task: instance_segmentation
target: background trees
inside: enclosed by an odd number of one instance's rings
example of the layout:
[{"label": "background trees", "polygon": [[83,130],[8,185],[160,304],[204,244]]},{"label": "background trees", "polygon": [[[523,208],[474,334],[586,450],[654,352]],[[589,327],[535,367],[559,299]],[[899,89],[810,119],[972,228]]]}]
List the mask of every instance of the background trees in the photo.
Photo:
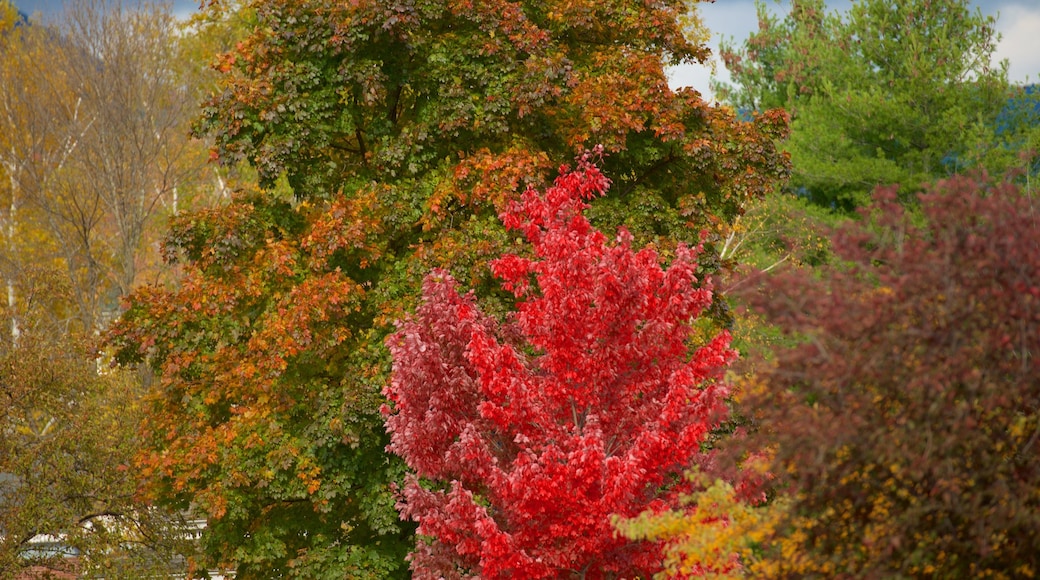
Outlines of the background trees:
[{"label": "background trees", "polygon": [[754,307],[790,335],[793,344],[775,351],[775,360],[760,365],[741,407],[761,425],[755,443],[776,451],[772,471],[782,480],[778,489],[793,498],[782,543],[788,545],[772,564],[776,574],[847,574],[864,577],[914,575],[1017,577],[1037,570],[1037,459],[1037,341],[1040,316],[1037,251],[1040,235],[1033,199],[1007,182],[992,184],[959,177],[932,186],[920,199],[919,217],[902,210],[892,189],[881,190],[864,223],[849,223],[833,240],[842,263],[818,269],[815,277],[793,268],[765,278],[762,290],[749,298]]},{"label": "background trees", "polygon": [[4,36],[2,119],[5,142],[2,157],[7,176],[5,187],[9,246],[14,260],[54,260],[66,269],[76,308],[71,313],[83,328],[97,331],[119,312],[119,297],[128,294],[142,272],[154,275],[156,251],[148,252],[145,246],[161,217],[191,199],[194,183],[204,158],[200,144],[191,142],[186,132],[195,108],[190,96],[192,80],[176,61],[175,24],[171,16],[157,5],[143,5],[132,9],[103,2],[81,2],[70,8],[55,25],[24,25]]},{"label": "background trees", "polygon": [[181,572],[192,549],[180,515],[141,503],[132,459],[138,449],[142,383],[132,370],[107,370],[107,358],[97,350],[98,334],[120,310],[119,300],[146,276],[158,280],[169,275],[158,261],[157,232],[165,216],[196,200],[206,148],[188,135],[188,120],[195,110],[188,95],[195,80],[180,62],[176,24],[161,6],[92,2],[71,3],[63,14],[46,23],[14,18],[9,2],[1,2],[0,11],[0,219],[3,252],[0,265],[7,296],[0,314],[5,330],[0,337],[0,538],[0,577],[15,577],[29,565],[56,565],[63,555],[78,554],[75,572],[112,578],[139,578],[142,574]]},{"label": "background trees", "polygon": [[122,361],[148,360],[159,376],[146,429],[150,447],[139,459],[154,497],[186,507],[193,498],[210,521],[204,540],[213,561],[234,563],[241,578],[271,574],[376,576],[405,575],[402,557],[411,547],[410,528],[399,525],[389,484],[403,477],[404,464],[385,455],[386,437],[378,410],[390,360],[382,343],[393,321],[416,304],[422,277],[432,267],[444,267],[486,296],[489,311],[503,311],[512,302],[492,285],[487,263],[517,243],[498,223],[497,212],[529,186],[547,183],[555,169],[550,159],[566,159],[600,142],[608,153],[603,169],[616,179],[612,193],[589,210],[596,223],[628,225],[637,243],[653,243],[667,251],[681,241],[696,242],[701,227],[722,233],[747,200],[767,192],[786,172],[786,161],[772,142],[785,131],[785,115],[775,113],[745,123],[726,110],[708,107],[694,91],[670,91],[663,64],[702,59],[704,48],[685,39],[680,18],[690,6],[686,2],[465,2],[430,0],[404,6],[387,2],[285,1],[247,3],[242,14],[254,20],[249,37],[217,61],[224,81],[205,107],[198,131],[214,137],[221,161],[255,163],[265,190],[239,193],[228,207],[178,218],[166,247],[185,272],[184,284],[175,289],[149,288],[138,293],[112,340]]},{"label": "background trees", "polygon": [[[403,577],[409,550],[419,571],[540,574],[648,574],[660,548],[612,536],[608,521],[651,507],[626,533],[667,541],[668,572],[782,575],[1027,575],[1033,572],[1035,393],[1030,393],[1035,308],[1032,206],[1006,187],[945,183],[946,207],[928,196],[914,215],[918,184],[976,164],[990,168],[1033,167],[1035,100],[983,65],[992,50],[992,24],[958,2],[863,0],[842,17],[804,0],[728,55],[739,83],[727,97],[743,111],[707,106],[695,91],[670,91],[662,67],[706,55],[692,2],[420,0],[413,2],[258,1],[210,3],[191,25],[175,32],[166,13],[81,3],[61,23],[15,27],[11,10],[0,10],[0,219],[6,299],[0,354],[0,497],[3,567],[24,564],[25,540],[45,525],[110,577],[186,553],[165,507],[201,514],[207,521],[199,565],[235,567],[238,577]],[[672,358],[684,342],[712,336],[728,322],[745,354],[775,349],[748,372],[735,418],[705,436],[725,410],[715,386],[701,392]],[[778,143],[786,134],[787,112],[795,115],[793,190],[834,209],[850,209],[876,182],[901,181],[910,220],[888,199],[847,235],[835,262],[816,225],[827,210],[794,220],[790,198],[753,201],[781,186],[789,168]],[[613,187],[565,223],[527,188],[548,188],[560,161],[598,145]],[[793,263],[813,268],[811,275],[780,273],[758,315],[731,314],[692,283],[739,261],[780,272]],[[400,352],[392,445],[433,482],[405,477],[407,465],[387,453],[380,394],[391,376],[386,334],[421,299],[420,281],[432,269],[474,293],[460,298],[448,282],[430,283],[422,310],[390,344]],[[147,278],[109,342],[123,364],[148,363],[156,376],[101,371],[92,333],[104,330],[118,299]],[[664,383],[633,378],[667,369],[690,380],[669,383],[710,410],[646,396]],[[574,366],[599,387],[612,381],[644,389],[621,404],[573,381]],[[719,341],[691,355],[713,379],[729,350]],[[499,222],[501,211],[519,227],[518,199],[544,219],[523,225],[531,247]],[[470,383],[427,380],[443,352]],[[560,186],[601,190],[603,177],[583,165],[588,182],[565,175]],[[210,92],[192,139],[184,128],[194,99]],[[221,167],[200,173],[203,140],[212,138]],[[185,201],[208,193],[208,180],[221,205],[184,211]],[[670,305],[703,314],[695,327],[668,319]],[[432,416],[470,425],[456,443]],[[604,315],[616,297],[643,321]],[[155,233],[173,215],[159,266]],[[621,226],[628,231],[614,247],[597,236]],[[691,462],[702,470],[689,484],[674,475]],[[431,454],[417,442],[420,433],[451,452]],[[536,418],[553,437],[522,430],[525,418]],[[692,492],[682,510],[661,512],[681,492]],[[678,281],[677,288],[649,292],[650,279]],[[217,50],[214,72],[201,74],[199,61]],[[650,335],[669,339],[649,363]],[[449,497],[475,517],[444,512]],[[674,423],[648,420],[664,405]],[[427,536],[417,547],[411,533],[416,522]],[[696,264],[685,248],[704,242]],[[399,522],[395,501],[415,522]],[[722,288],[747,288],[731,277]]]},{"label": "background trees", "polygon": [[[826,12],[824,2],[794,1],[786,18],[774,18],[759,4],[762,27],[738,49],[724,47],[724,57],[739,84],[722,91],[729,102],[751,110],[782,105],[792,113],[792,190],[842,214],[863,203],[876,184],[902,183],[879,191],[876,203],[836,230],[829,244],[816,245],[822,222],[838,220],[817,209],[807,215],[792,198],[779,197],[751,205],[722,247],[760,270],[758,291],[747,293],[751,278],[731,278],[720,285],[738,305],[734,333],[745,359],[735,383],[733,437],[722,438],[720,465],[744,464],[763,479],[717,481],[714,474],[694,473],[702,488],[687,496],[685,508],[619,522],[627,536],[667,542],[664,577],[683,577],[698,565],[740,558],[733,577],[1013,577],[1035,574],[1036,520],[1018,514],[1035,511],[1034,419],[1036,411],[1034,340],[1037,309],[1035,292],[1037,231],[1031,178],[1035,171],[1036,101],[1029,89],[1006,86],[1002,71],[986,69],[993,46],[992,25],[961,2],[901,3],[862,0],[843,15]],[[973,177],[941,179],[969,169]],[[1006,176],[997,181],[978,169]]]},{"label": "background trees", "polygon": [[[560,303],[563,314],[581,312],[589,281],[609,277],[593,267],[547,294],[548,273],[521,298],[523,315],[510,322],[527,270],[547,263],[497,220],[529,187],[548,187],[555,163],[601,144],[612,188],[566,225],[583,231],[627,229],[632,240],[606,250],[586,236],[606,256],[663,256],[686,286],[740,259],[777,271],[793,262],[816,267],[806,286],[773,291],[775,300],[820,299],[774,327],[728,315],[719,299],[695,329],[706,336],[732,319],[746,352],[776,345],[775,368],[762,363],[738,402],[745,413],[713,433],[705,445],[735,452],[692,460],[713,476],[727,476],[772,445],[779,501],[754,507],[756,475],[701,487],[672,479],[717,416],[677,412],[688,445],[645,456],[670,461],[647,470],[668,491],[697,491],[688,507],[656,521],[684,526],[634,530],[712,555],[679,563],[739,574],[731,549],[755,572],[782,574],[985,573],[1026,573],[1028,542],[1000,537],[1000,525],[1032,534],[1031,522],[1000,502],[1029,513],[1030,447],[1033,395],[1005,400],[986,389],[1011,376],[1032,360],[1027,340],[1019,350],[990,335],[1018,338],[1009,322],[973,311],[1009,303],[1031,321],[1028,256],[1017,279],[971,235],[1005,240],[982,216],[1014,213],[985,204],[1004,190],[942,212],[926,201],[925,217],[896,226],[894,207],[877,211],[868,258],[847,250],[834,265],[811,220],[792,221],[786,197],[752,208],[751,201],[781,186],[789,167],[777,144],[786,134],[787,112],[763,109],[783,105],[796,116],[794,189],[829,207],[847,209],[878,182],[903,181],[908,207],[920,182],[978,163],[994,169],[1014,165],[1033,136],[1008,119],[1037,109],[1010,107],[1004,74],[974,63],[992,49],[991,24],[958,2],[860,2],[845,16],[824,13],[822,2],[797,1],[787,20],[772,19],[749,41],[731,98],[747,111],[707,106],[695,91],[668,89],[664,64],[703,59],[703,29],[686,36],[690,2],[422,0],[410,3],[275,0],[213,3],[178,40],[164,19],[137,12],[84,12],[58,28],[8,28],[3,40],[2,184],[10,358],[41,381],[4,388],[32,404],[10,412],[5,442],[68,466],[101,452],[133,462],[141,499],[206,517],[203,565],[235,567],[238,577],[404,577],[404,554],[415,550],[417,569],[455,570],[456,563],[489,576],[510,568],[543,575],[582,569],[607,574],[649,573],[655,550],[611,536],[609,511],[630,517],[649,501],[659,511],[642,479],[581,478],[620,456],[566,446],[646,432],[645,396],[597,427],[589,415],[546,412],[555,383],[538,374],[560,357],[605,383],[610,364],[585,364],[592,353],[634,357],[653,324],[595,344],[553,325],[564,322],[609,336],[604,317],[535,316],[538,306]],[[389,455],[380,408],[392,365],[383,339],[420,300],[420,280],[434,268],[475,291],[471,300],[434,283],[419,318],[437,327],[432,311],[481,307],[481,317],[463,318],[484,339],[454,361],[535,389],[486,417],[469,407],[467,418],[493,456],[556,470],[553,478],[434,457],[424,466],[476,493],[477,500],[436,484],[407,484],[404,508],[434,539],[419,546],[393,508],[408,466]],[[118,360],[154,370],[140,432],[112,440],[89,434],[115,431],[113,399],[141,391],[91,370],[98,361],[84,338],[101,329],[115,299],[141,281],[148,235],[165,206],[174,216],[163,256],[181,276],[152,275],[110,337]],[[223,48],[196,134],[214,140],[219,196],[232,169],[258,173],[259,188],[244,178],[222,206],[178,212],[200,144],[179,131],[180,107],[212,83],[155,52],[183,55]],[[39,338],[27,264],[64,272],[69,299],[49,300],[43,312],[64,334]],[[424,424],[423,404],[408,405],[398,383],[393,446],[422,464],[405,424]],[[134,483],[91,458],[101,471],[85,484],[77,471],[63,480],[86,489],[101,481],[114,512]],[[571,521],[534,501],[549,496],[551,478],[591,508]],[[47,416],[86,435],[45,445],[17,429]],[[521,409],[558,435],[552,442],[500,438]],[[983,270],[995,284],[929,273],[933,263]],[[480,529],[436,509],[450,495],[477,513]],[[65,489],[35,475],[32,462],[11,463],[12,480]],[[964,533],[965,517],[946,498],[958,498],[983,515]],[[66,501],[73,509],[47,525],[66,530],[86,504]],[[923,455],[906,442],[923,433],[938,442]],[[495,263],[512,287],[503,289],[486,264],[503,255],[520,256]],[[759,429],[746,446],[724,440],[748,426]],[[555,247],[538,227],[525,228],[538,249]],[[704,528],[728,530],[712,545],[695,541]],[[528,497],[499,483],[538,480]],[[750,546],[735,535],[756,541],[777,529],[777,545]],[[558,534],[559,546],[542,544],[539,525]],[[678,345],[688,326],[661,324]],[[702,243],[696,269],[682,247]],[[535,563],[516,547],[549,550]],[[492,366],[491,353],[525,364]],[[971,428],[984,432],[969,441],[952,438]],[[654,279],[656,258],[636,268]],[[48,365],[74,379],[49,380]],[[568,246],[572,265],[587,254]],[[1009,283],[1016,296],[993,298]],[[773,546],[793,557],[774,562]],[[800,454],[813,444],[821,457]]]},{"label": "background trees", "polygon": [[[1037,441],[1036,327],[1040,320],[1036,254],[1040,235],[1033,198],[1008,181],[993,183],[959,176],[932,186],[920,197],[920,212],[906,211],[891,188],[879,190],[874,204],[862,211],[862,220],[845,222],[831,235],[835,261],[810,267],[785,265],[752,278],[758,285],[739,285],[735,294],[771,332],[782,332],[782,338],[760,336],[739,368],[742,378],[734,381],[735,436],[719,440],[718,464],[745,466],[745,478],[720,481],[711,473],[695,473],[699,485],[685,499],[686,508],[621,521],[619,527],[627,536],[667,542],[664,577],[684,577],[699,566],[721,562],[740,562],[727,571],[732,577],[842,577],[985,576],[1011,578],[1034,574],[1038,521],[1036,517]],[[738,325],[747,326],[748,314],[738,314]]]},{"label": "background trees", "polygon": [[[76,572],[115,578],[139,578],[141,574],[183,571],[183,556],[191,553],[190,533],[181,517],[144,506],[136,499],[136,477],[130,465],[137,448],[134,429],[141,416],[137,378],[132,371],[99,372],[91,335],[68,331],[59,315],[71,297],[62,274],[36,266],[21,279],[18,341],[0,340],[0,578],[14,578],[31,567],[59,570],[69,568],[63,556],[78,555]],[[15,314],[5,311],[4,319]]]},{"label": "background trees", "polygon": [[965,0],[919,1],[864,0],[853,4],[845,14],[827,11],[823,0],[795,0],[783,20],[770,15],[763,4],[758,5],[761,28],[737,47],[723,45],[723,57],[737,85],[721,88],[721,94],[739,107],[786,107],[794,117],[788,149],[794,166],[791,187],[823,205],[847,209],[864,203],[874,186],[899,183],[907,195],[920,190],[923,183],[983,165],[997,175],[1023,163],[1014,153],[1037,146],[1032,123],[1007,124],[1007,105],[1018,90],[1007,85],[1005,65],[990,66],[996,40],[992,17],[984,17]]}]

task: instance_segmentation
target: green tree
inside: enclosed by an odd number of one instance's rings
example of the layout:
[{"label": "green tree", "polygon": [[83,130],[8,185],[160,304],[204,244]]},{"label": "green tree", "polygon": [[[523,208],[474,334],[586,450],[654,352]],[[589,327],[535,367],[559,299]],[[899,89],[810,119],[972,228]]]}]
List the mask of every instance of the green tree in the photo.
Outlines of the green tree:
[{"label": "green tree", "polygon": [[197,131],[215,138],[221,163],[254,163],[264,189],[241,191],[228,206],[178,217],[167,241],[168,256],[184,268],[183,285],[140,290],[112,339],[122,361],[147,360],[159,375],[145,432],[150,448],[138,458],[153,498],[197,509],[209,520],[203,539],[212,562],[235,566],[239,577],[381,577],[406,575],[403,557],[412,546],[411,530],[399,523],[391,484],[402,479],[405,466],[385,453],[388,440],[378,411],[390,364],[383,342],[393,322],[416,304],[423,275],[433,267],[444,267],[483,294],[491,312],[502,313],[513,301],[493,285],[487,262],[519,245],[501,226],[496,214],[528,187],[546,185],[557,172],[553,162],[603,144],[603,170],[615,181],[611,194],[595,203],[590,215],[610,231],[624,222],[640,244],[654,243],[666,257],[679,240],[697,244],[702,227],[719,237],[749,200],[771,190],[787,173],[786,159],[772,144],[787,128],[783,114],[770,114],[745,123],[726,108],[711,108],[692,90],[670,91],[663,67],[669,63],[702,61],[708,52],[683,34],[692,3],[679,0],[651,3],[621,0],[351,2],[279,0],[247,3],[240,7],[252,33],[216,64],[223,73],[220,90],[207,102]]},{"label": "green tree", "polygon": [[816,81],[820,62],[808,57],[815,52],[822,51],[829,39],[829,28],[825,26],[826,0],[791,0],[789,11],[783,20],[774,15],[765,1],[756,0],[755,5],[759,27],[738,48],[724,40],[720,45],[720,55],[735,84],[713,82],[713,88],[722,100],[741,110],[757,111],[791,107],[792,101],[810,94]]},{"label": "green tree", "polygon": [[790,187],[823,205],[846,209],[861,204],[876,185],[900,183],[906,196],[920,190],[926,182],[980,166],[999,174],[1020,163],[1014,154],[1028,145],[1021,132],[1030,130],[1028,124],[1002,125],[1001,116],[1016,91],[1006,80],[1006,63],[990,65],[997,38],[993,17],[984,16],[966,0],[858,0],[845,12],[827,12],[823,0],[794,0],[784,19],[771,15],[762,1],[758,3],[760,28],[738,47],[723,45],[722,55],[737,84],[719,90],[735,106],[754,108],[783,106],[793,113],[792,132],[788,145],[794,169]]}]

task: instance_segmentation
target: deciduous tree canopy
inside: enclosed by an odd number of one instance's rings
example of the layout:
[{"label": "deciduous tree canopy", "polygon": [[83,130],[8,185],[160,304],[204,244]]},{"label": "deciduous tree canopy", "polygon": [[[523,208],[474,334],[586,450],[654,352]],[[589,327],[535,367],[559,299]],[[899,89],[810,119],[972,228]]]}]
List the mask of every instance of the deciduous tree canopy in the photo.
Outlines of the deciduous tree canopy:
[{"label": "deciduous tree canopy", "polygon": [[692,2],[583,1],[480,2],[429,0],[411,3],[278,0],[248,3],[241,14],[254,20],[250,35],[217,63],[224,74],[220,91],[207,103],[198,131],[214,137],[221,162],[254,162],[265,190],[240,193],[228,206],[179,218],[166,244],[170,258],[183,264],[185,283],[178,289],[149,288],[138,293],[113,339],[123,362],[147,358],[159,376],[147,430],[150,450],[139,458],[153,495],[186,506],[191,498],[210,521],[204,539],[214,560],[236,565],[239,576],[346,574],[353,577],[401,575],[411,531],[398,525],[389,484],[401,478],[405,466],[385,453],[386,438],[378,411],[389,362],[383,342],[392,321],[416,304],[423,275],[433,267],[445,267],[487,296],[490,310],[504,311],[511,301],[491,283],[487,262],[517,244],[497,221],[497,213],[529,186],[547,183],[555,169],[550,159],[566,159],[601,142],[608,154],[603,164],[616,186],[589,211],[598,224],[627,224],[637,242],[670,248],[680,241],[696,243],[702,226],[719,234],[750,199],[771,190],[787,171],[786,159],[773,144],[787,128],[782,112],[742,122],[728,109],[710,107],[692,90],[669,90],[663,70],[665,63],[704,59],[705,49],[684,37],[682,20]]},{"label": "deciduous tree canopy", "polygon": [[717,87],[722,95],[736,106],[752,110],[784,106],[794,117],[789,145],[794,170],[791,188],[826,206],[848,209],[864,203],[875,186],[901,183],[904,194],[910,196],[928,182],[983,165],[996,174],[1022,163],[1016,154],[1039,143],[1032,123],[1008,123],[1007,104],[1021,90],[1007,84],[1006,63],[990,64],[998,40],[993,17],[986,17],[966,0],[859,0],[845,12],[828,12],[824,0],[794,0],[783,19],[771,15],[762,1],[758,3],[760,28],[737,47],[723,46],[722,55],[737,85]]},{"label": "deciduous tree canopy", "polygon": [[20,578],[30,567],[69,569],[63,556],[78,554],[78,572],[130,579],[149,574],[184,572],[174,556],[192,553],[188,533],[179,515],[146,507],[136,498],[137,482],[130,467],[136,448],[135,428],[142,415],[137,381],[132,370],[99,373],[91,336],[66,331],[65,324],[54,316],[69,301],[67,284],[60,274],[37,267],[24,274],[22,285],[23,306],[16,311],[4,310],[2,320],[17,315],[21,323],[18,340],[0,339],[0,578]]}]

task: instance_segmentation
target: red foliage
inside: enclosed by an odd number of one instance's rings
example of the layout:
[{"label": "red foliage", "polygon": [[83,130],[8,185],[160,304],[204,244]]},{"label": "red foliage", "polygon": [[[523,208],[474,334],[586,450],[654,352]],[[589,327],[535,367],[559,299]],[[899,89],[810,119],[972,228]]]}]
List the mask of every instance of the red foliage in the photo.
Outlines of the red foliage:
[{"label": "red foliage", "polygon": [[[957,176],[932,187],[920,197],[919,211],[910,213],[897,203],[894,189],[880,190],[866,221],[850,223],[834,237],[834,249],[843,261],[809,273],[793,268],[768,277],[759,292],[746,296],[755,308],[793,337],[758,374],[762,386],[741,399],[759,427],[757,442],[775,450],[780,485],[797,498],[792,513],[812,524],[811,532],[795,536],[798,546],[826,576],[838,569],[847,577],[1028,577],[1040,569],[1040,455],[1036,452],[1040,429],[1040,229],[1035,199],[1007,182],[994,186]],[[783,567],[786,575],[803,576],[807,570]]]},{"label": "red foliage", "polygon": [[614,245],[584,218],[585,200],[604,193],[610,182],[585,160],[575,172],[564,171],[544,196],[530,190],[501,216],[508,228],[521,231],[534,248],[535,260],[509,254],[491,264],[495,274],[520,301],[515,318],[504,325],[482,313],[472,294],[459,295],[456,282],[443,270],[426,277],[421,307],[387,342],[394,358],[393,379],[385,391],[394,408],[383,408],[392,441],[389,449],[403,457],[417,474],[406,482],[399,506],[403,516],[418,522],[422,539],[411,558],[415,578],[492,578],[625,577],[652,573],[661,563],[658,548],[617,537],[611,523],[612,514],[628,516],[673,505],[682,471],[698,458],[706,434],[726,416],[725,389],[718,378],[735,356],[725,331],[697,349],[690,349],[691,323],[712,300],[711,286],[696,279],[698,248],[680,247],[667,270],[653,249],[633,250],[628,232],[621,230]]}]

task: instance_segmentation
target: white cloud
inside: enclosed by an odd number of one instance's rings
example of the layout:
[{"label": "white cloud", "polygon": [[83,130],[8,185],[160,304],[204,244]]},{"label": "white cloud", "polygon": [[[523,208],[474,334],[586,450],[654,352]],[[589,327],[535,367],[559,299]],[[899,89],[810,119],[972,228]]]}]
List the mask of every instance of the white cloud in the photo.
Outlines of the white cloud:
[{"label": "white cloud", "polygon": [[1040,82],[1040,29],[1040,0],[1035,2],[1006,4],[999,8],[997,27],[1002,34],[1002,38],[994,55],[994,61],[1009,60],[1009,79],[1014,83]]},{"label": "white cloud", "polygon": [[[706,26],[713,35],[709,43],[714,59],[714,74],[711,65],[683,65],[669,70],[670,83],[673,88],[692,87],[701,93],[707,101],[713,97],[709,82],[712,76],[721,82],[729,82],[730,76],[718,57],[719,40],[724,39],[734,44],[739,44],[758,28],[757,16],[753,0],[717,0],[713,3],[701,3],[698,8]],[[776,4],[771,2],[769,8],[777,8]]]}]

